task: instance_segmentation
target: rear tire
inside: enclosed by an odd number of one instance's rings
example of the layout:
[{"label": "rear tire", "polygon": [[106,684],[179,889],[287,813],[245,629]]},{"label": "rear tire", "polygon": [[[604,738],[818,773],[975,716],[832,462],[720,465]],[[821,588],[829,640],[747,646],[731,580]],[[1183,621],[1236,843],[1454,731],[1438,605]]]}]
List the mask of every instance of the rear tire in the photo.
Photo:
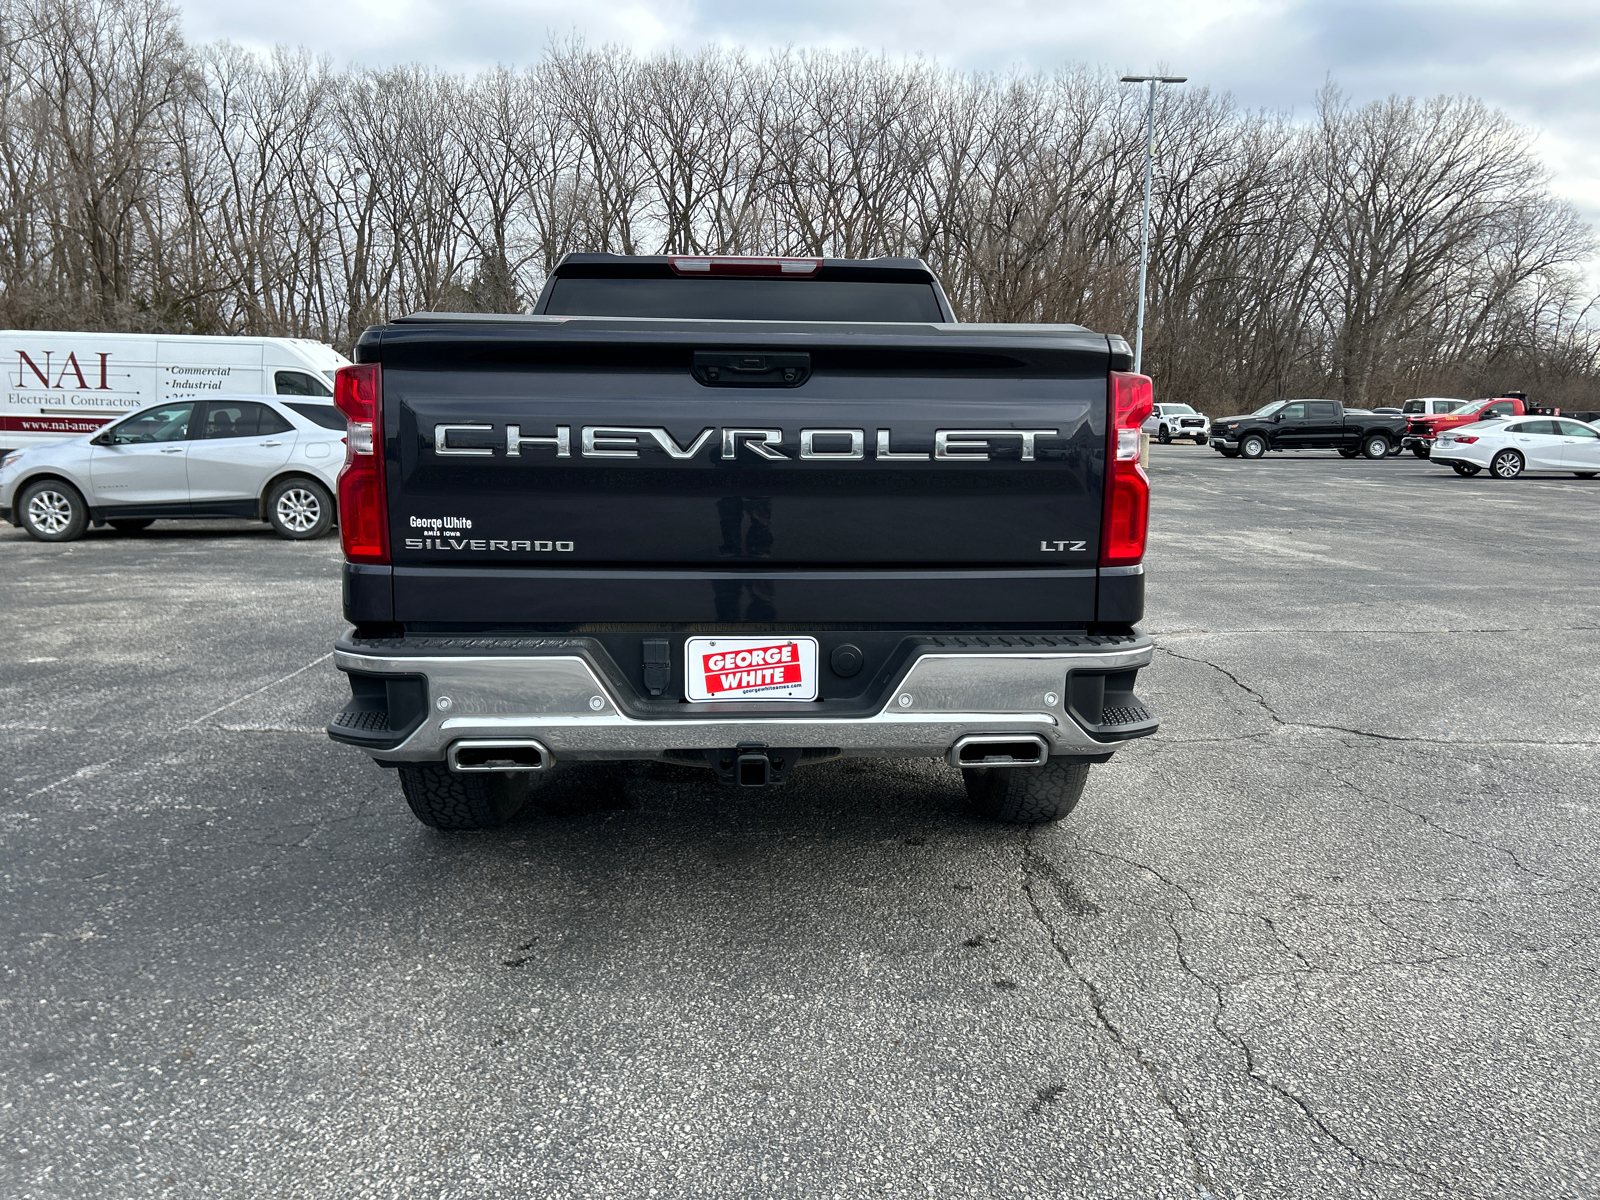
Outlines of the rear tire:
[{"label": "rear tire", "polygon": [[1493,456],[1489,468],[1492,477],[1504,480],[1516,479],[1524,469],[1525,463],[1520,453],[1514,450],[1502,450]]},{"label": "rear tire", "polygon": [[117,532],[126,534],[139,532],[147,528],[154,523],[154,518],[139,519],[124,518],[122,519],[112,519],[107,522]]},{"label": "rear tire", "polygon": [[1412,447],[1412,453],[1417,457],[1421,459],[1429,459],[1431,452],[1430,448],[1422,445]]},{"label": "rear tire", "polygon": [[291,540],[308,540],[323,537],[333,525],[334,503],[326,488],[311,479],[300,477],[280,481],[269,490],[265,506],[268,522],[279,536]]},{"label": "rear tire", "polygon": [[1259,435],[1251,434],[1241,440],[1238,453],[1242,457],[1248,459],[1261,459],[1267,451],[1267,444],[1264,438]]},{"label": "rear tire", "polygon": [[1459,462],[1455,462],[1450,465],[1457,475],[1464,477],[1473,477],[1480,473],[1481,469],[1478,465],[1470,463]]},{"label": "rear tire", "polygon": [[401,788],[407,802],[417,819],[431,828],[446,831],[472,831],[499,827],[512,818],[525,804],[532,785],[529,773],[483,774],[457,774],[440,762],[399,767]]},{"label": "rear tire", "polygon": [[1358,457],[1359,452],[1357,449],[1348,447],[1339,447],[1338,452],[1343,458],[1352,459]]},{"label": "rear tire", "polygon": [[87,525],[88,515],[86,503],[77,489],[59,479],[46,479],[28,485],[16,500],[16,513],[25,532],[36,540],[47,542],[65,542],[81,538]]},{"label": "rear tire", "polygon": [[1368,437],[1363,442],[1361,448],[1362,455],[1369,460],[1380,460],[1388,456],[1390,448],[1388,439],[1379,433]]},{"label": "rear tire", "polygon": [[1574,472],[1575,477],[1582,479],[1592,479],[1597,477],[1598,472],[1583,471],[1581,472]]},{"label": "rear tire", "polygon": [[1056,821],[1066,816],[1076,807],[1083,793],[1090,763],[1049,760],[1043,767],[1027,767],[972,769],[962,771],[970,803],[979,815],[1006,824],[1035,825]]}]

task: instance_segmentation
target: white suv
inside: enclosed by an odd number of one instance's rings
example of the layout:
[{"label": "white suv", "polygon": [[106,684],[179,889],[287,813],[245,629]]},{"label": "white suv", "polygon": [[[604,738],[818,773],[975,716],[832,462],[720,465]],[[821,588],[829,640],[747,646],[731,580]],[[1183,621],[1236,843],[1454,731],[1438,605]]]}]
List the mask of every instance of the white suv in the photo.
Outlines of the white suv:
[{"label": "white suv", "polygon": [[331,403],[314,398],[228,396],[219,399],[174,401],[148,406],[92,434],[7,454],[0,466],[0,515],[40,541],[69,541],[81,537],[89,523],[135,533],[158,519],[235,517],[265,520],[284,538],[319,538],[333,527],[338,474],[344,462],[345,419]]},{"label": "white suv", "polygon": [[1142,423],[1142,431],[1162,444],[1166,444],[1175,439],[1191,438],[1203,446],[1209,442],[1210,423],[1208,417],[1186,404],[1158,404],[1153,407],[1151,416]]}]

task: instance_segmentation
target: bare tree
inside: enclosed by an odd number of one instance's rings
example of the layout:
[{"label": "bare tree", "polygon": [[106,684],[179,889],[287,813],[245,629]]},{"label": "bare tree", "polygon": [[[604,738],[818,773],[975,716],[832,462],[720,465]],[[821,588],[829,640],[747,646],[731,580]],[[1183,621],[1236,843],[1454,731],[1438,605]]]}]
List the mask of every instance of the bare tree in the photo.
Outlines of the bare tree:
[{"label": "bare tree", "polygon": [[[420,67],[337,71],[303,51],[184,46],[170,0],[0,0],[0,314],[8,324],[295,334],[349,347],[367,325],[411,308],[520,311],[567,251],[919,256],[934,266],[963,320],[1078,323],[1126,331],[1135,308],[1144,121],[1140,98],[1105,72],[1080,67],[992,76],[855,53],[784,51],[760,59],[720,48],[643,57],[574,40],[552,44],[536,64],[460,76]],[[1390,99],[1358,108],[1327,86],[1310,121],[1240,110],[1229,97],[1194,88],[1160,96],[1145,361],[1165,394],[1217,412],[1288,394],[1336,394],[1353,405],[1418,393],[1537,387],[1589,408],[1600,402],[1600,307],[1582,284],[1595,237],[1571,208],[1555,199],[1527,133],[1473,99]]]},{"label": "bare tree", "polygon": [[37,47],[32,61],[33,132],[51,162],[56,272],[78,288],[84,318],[104,327],[129,320],[140,282],[143,207],[153,203],[157,166],[166,150],[164,116],[185,93],[188,62],[181,39],[177,9],[163,0],[47,0],[28,11],[21,33]]},{"label": "bare tree", "polygon": [[[1432,328],[1439,310],[1481,273],[1483,244],[1520,219],[1532,199],[1545,193],[1545,173],[1529,150],[1526,135],[1476,100],[1441,98],[1423,102],[1395,97],[1353,110],[1331,86],[1320,97],[1318,127],[1307,165],[1320,189],[1319,221],[1328,262],[1323,304],[1334,333],[1334,376],[1342,398],[1352,404],[1363,404],[1386,347]],[[1539,256],[1549,265],[1574,258],[1582,246],[1547,247]]]}]

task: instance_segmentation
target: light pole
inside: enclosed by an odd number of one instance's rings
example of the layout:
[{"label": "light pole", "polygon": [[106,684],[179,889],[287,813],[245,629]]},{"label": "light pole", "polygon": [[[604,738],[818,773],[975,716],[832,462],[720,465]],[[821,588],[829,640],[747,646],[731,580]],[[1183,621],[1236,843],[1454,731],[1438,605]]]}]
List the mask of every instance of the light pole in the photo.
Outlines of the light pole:
[{"label": "light pole", "polygon": [[1150,206],[1153,170],[1153,130],[1156,84],[1180,84],[1186,82],[1187,77],[1165,76],[1121,76],[1121,81],[1127,83],[1147,83],[1149,87],[1147,114],[1147,136],[1141,229],[1141,249],[1134,371],[1142,374],[1142,347],[1146,300]]}]

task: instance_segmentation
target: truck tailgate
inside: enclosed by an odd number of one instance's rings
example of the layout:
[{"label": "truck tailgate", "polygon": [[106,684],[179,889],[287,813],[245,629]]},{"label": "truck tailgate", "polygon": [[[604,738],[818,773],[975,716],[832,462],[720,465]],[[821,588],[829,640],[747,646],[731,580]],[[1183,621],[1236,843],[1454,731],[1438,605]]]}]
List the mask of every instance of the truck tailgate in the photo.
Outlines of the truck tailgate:
[{"label": "truck tailgate", "polygon": [[[682,621],[799,620],[814,606],[836,620],[1091,622],[1103,505],[1110,350],[1105,339],[1077,331],[1016,333],[985,327],[767,325],[760,322],[533,321],[392,326],[361,356],[381,361],[396,620],[426,623],[436,609],[493,623],[585,620]],[[597,588],[611,600],[595,610]]]}]

